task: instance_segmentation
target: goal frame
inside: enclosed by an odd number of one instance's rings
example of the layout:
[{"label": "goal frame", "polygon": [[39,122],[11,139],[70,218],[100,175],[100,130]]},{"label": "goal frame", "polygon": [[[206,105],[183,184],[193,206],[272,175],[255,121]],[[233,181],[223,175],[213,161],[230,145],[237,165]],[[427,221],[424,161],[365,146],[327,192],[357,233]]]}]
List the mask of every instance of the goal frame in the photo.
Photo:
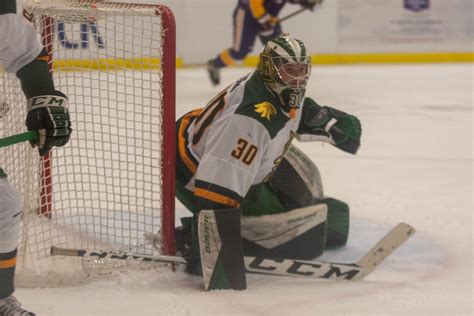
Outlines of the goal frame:
[{"label": "goal frame", "polygon": [[[161,144],[161,151],[162,155],[161,162],[162,190],[162,203],[160,207],[162,215],[161,219],[162,253],[166,255],[175,255],[175,173],[176,135],[175,124],[176,116],[175,112],[176,104],[176,24],[174,15],[171,9],[164,5],[158,5],[132,3],[141,7],[154,9],[155,15],[160,16],[163,33],[162,57],[161,64],[163,74],[161,87],[163,114],[162,134],[164,140]],[[52,164],[55,162],[51,150],[46,156],[42,158],[40,186],[41,206],[38,210],[39,215],[50,217],[53,211],[53,185]],[[54,22],[52,17],[41,16],[41,29],[43,44],[49,55],[49,70],[54,74],[53,63]],[[100,1],[101,5],[112,3],[118,6],[125,6],[131,4],[104,1]]]}]

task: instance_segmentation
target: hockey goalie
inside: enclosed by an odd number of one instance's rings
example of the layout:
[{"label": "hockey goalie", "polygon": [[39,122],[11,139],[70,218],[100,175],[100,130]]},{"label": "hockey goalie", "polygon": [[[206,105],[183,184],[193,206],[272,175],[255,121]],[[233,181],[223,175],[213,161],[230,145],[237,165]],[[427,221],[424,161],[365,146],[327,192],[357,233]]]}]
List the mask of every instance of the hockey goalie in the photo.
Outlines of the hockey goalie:
[{"label": "hockey goalie", "polygon": [[177,148],[176,193],[178,198],[194,216],[180,219],[183,225],[176,230],[177,249],[188,261],[187,272],[195,274],[202,274],[206,289],[246,289],[244,256],[255,256],[311,260],[320,256],[326,248],[345,245],[349,230],[349,207],[345,202],[324,195],[319,171],[313,162],[291,142],[295,138],[300,141],[325,141],[350,154],[356,154],[360,145],[361,125],[357,117],[327,106],[322,106],[304,94],[311,72],[311,60],[303,42],[289,35],[282,35],[268,42],[260,55],[257,69],[236,81],[221,92],[204,107],[187,113],[177,121]]}]

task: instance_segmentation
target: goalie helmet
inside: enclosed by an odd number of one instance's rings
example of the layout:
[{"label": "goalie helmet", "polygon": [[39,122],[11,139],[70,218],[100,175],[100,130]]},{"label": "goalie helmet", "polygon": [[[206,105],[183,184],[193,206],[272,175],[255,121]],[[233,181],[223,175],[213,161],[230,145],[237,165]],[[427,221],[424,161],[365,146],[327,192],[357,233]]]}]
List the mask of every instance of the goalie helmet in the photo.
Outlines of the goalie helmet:
[{"label": "goalie helmet", "polygon": [[282,35],[271,40],[266,44],[264,49],[259,58],[258,70],[262,79],[280,98],[283,105],[283,109],[287,112],[299,106],[303,100],[307,83],[311,72],[311,57],[307,55],[307,51],[303,42],[288,35]]}]

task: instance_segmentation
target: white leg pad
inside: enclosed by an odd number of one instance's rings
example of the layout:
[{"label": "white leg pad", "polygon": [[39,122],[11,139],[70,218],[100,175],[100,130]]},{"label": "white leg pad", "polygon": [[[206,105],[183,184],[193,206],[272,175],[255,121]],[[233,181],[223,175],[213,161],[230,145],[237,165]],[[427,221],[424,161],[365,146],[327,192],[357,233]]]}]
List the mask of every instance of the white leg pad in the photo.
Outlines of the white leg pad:
[{"label": "white leg pad", "polygon": [[317,204],[283,213],[271,215],[266,215],[253,217],[247,216],[241,218],[241,233],[242,237],[257,244],[262,247],[269,249],[276,247],[294,239],[304,233],[322,223],[326,222],[327,218],[327,208],[326,204]]}]

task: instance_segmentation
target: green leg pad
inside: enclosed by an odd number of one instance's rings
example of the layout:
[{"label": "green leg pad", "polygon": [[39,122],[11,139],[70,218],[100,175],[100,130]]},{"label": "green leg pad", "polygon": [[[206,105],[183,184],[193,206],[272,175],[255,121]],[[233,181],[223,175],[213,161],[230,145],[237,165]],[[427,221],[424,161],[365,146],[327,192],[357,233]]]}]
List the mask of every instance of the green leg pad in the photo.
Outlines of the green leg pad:
[{"label": "green leg pad", "polygon": [[260,216],[265,215],[282,213],[287,211],[284,206],[274,192],[268,187],[267,183],[263,183],[252,186],[242,202],[241,203],[240,207],[244,216]]},{"label": "green leg pad", "polygon": [[347,241],[349,233],[349,225],[350,221],[349,214],[349,206],[345,203],[339,200],[331,198],[325,198],[320,202],[327,204],[328,208],[328,227],[326,243],[326,249],[345,245]]}]

